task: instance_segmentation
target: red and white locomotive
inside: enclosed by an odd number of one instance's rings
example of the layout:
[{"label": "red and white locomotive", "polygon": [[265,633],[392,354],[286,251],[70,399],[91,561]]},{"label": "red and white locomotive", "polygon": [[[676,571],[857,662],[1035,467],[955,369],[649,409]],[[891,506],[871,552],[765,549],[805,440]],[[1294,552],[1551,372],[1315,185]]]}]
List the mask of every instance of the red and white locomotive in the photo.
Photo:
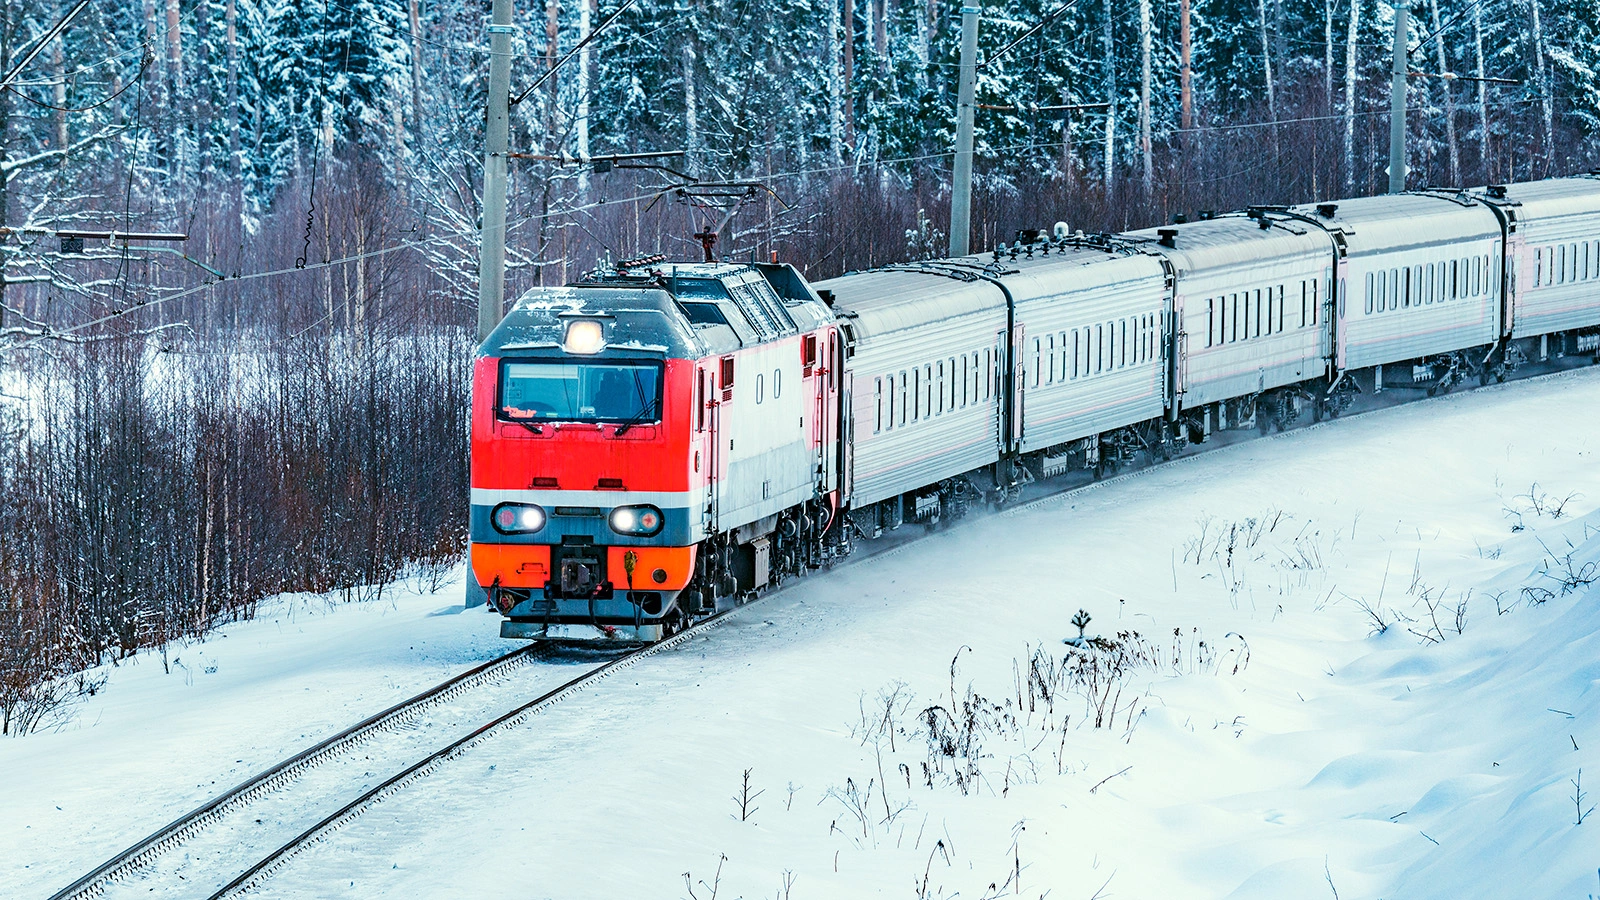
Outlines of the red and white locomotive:
[{"label": "red and white locomotive", "polygon": [[651,258],[628,262],[567,287],[532,291],[518,302],[481,348],[475,362],[471,476],[472,582],[505,617],[503,636],[551,639],[607,637],[635,641],[655,641],[805,565],[819,563],[826,533],[838,514],[838,333],[829,309],[792,268],[784,265],[675,264]]}]

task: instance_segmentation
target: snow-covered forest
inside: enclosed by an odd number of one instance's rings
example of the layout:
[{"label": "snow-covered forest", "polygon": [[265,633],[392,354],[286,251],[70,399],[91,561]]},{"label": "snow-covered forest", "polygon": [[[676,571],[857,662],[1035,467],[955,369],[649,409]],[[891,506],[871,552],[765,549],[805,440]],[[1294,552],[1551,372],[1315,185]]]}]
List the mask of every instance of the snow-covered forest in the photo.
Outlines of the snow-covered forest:
[{"label": "snow-covered forest", "polygon": [[[286,318],[360,328],[377,321],[459,322],[473,304],[489,5],[405,0],[146,0],[130,4],[93,3],[27,68],[0,103],[4,141],[4,225],[188,231],[185,253],[233,279],[164,303],[162,318],[204,326]],[[687,150],[671,168],[705,180],[757,180],[770,187],[736,214],[721,246],[729,255],[776,250],[818,277],[902,257],[920,207],[935,229],[945,229],[961,5],[937,0],[641,0],[625,4],[527,0],[514,5],[512,151],[538,157]],[[979,38],[977,243],[1050,218],[1092,228],[1145,226],[1180,212],[1380,192],[1385,183],[1393,8],[1367,0],[1016,0],[986,6]],[[1414,9],[1409,33],[1411,185],[1481,183],[1566,173],[1594,162],[1585,139],[1600,121],[1600,6],[1592,0],[1425,0]],[[657,191],[681,179],[664,171],[589,168],[524,157],[512,161],[510,288],[576,277],[601,254],[691,250],[692,210]],[[94,265],[52,257],[53,246],[11,238],[7,277],[50,271],[65,287],[11,290],[12,326],[33,319],[68,326],[119,304],[151,300],[220,277],[166,254]],[[67,4],[5,2],[0,67],[8,69]],[[617,19],[577,53],[573,50],[622,7]],[[318,271],[318,264],[398,249]]]},{"label": "snow-covered forest", "polygon": [[[0,104],[0,654],[0,706],[9,712],[35,700],[43,679],[250,611],[257,599],[282,590],[357,590],[457,555],[465,537],[465,383],[474,316],[489,6],[426,0],[154,0],[87,3],[52,41],[40,42],[76,3],[0,0],[0,71],[19,67]],[[775,253],[815,278],[941,251],[947,223],[960,4],[935,0],[642,0],[516,4],[507,294],[576,278],[603,256],[698,252],[690,235],[731,212],[718,249],[732,258]],[[980,35],[974,245],[1061,220],[1086,230],[1143,226],[1204,209],[1378,192],[1385,183],[1392,8],[1369,0],[1015,0],[985,7]],[[1412,9],[1409,99],[1411,186],[1520,179],[1581,170],[1596,162],[1589,138],[1600,123],[1600,4],[1593,0],[1429,0]],[[759,184],[727,210],[697,208],[671,189],[690,180]],[[183,232],[183,243],[62,243],[55,231]],[[656,167],[571,164],[569,158],[679,150]]]}]

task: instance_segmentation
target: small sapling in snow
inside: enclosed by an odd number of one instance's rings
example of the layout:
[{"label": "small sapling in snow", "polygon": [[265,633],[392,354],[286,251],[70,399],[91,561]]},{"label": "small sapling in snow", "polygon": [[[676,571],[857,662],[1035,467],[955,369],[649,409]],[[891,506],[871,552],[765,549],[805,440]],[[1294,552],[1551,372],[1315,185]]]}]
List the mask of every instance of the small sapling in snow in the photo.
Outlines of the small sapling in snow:
[{"label": "small sapling in snow", "polygon": [[1592,805],[1585,809],[1584,804],[1589,794],[1581,788],[1581,779],[1582,769],[1580,768],[1575,779],[1569,780],[1573,787],[1573,792],[1571,796],[1576,808],[1576,816],[1575,825],[1581,825],[1594,811],[1596,807]]},{"label": "small sapling in snow", "polygon": [[745,768],[743,772],[740,791],[731,798],[738,809],[735,819],[742,822],[748,821],[759,810],[755,805],[756,799],[763,794],[764,790],[752,790],[751,779],[752,768]]},{"label": "small sapling in snow", "polygon": [[[1085,633],[1086,626],[1092,621],[1090,614],[1085,610],[1080,608],[1080,609],[1069,622],[1078,629],[1078,635],[1075,642],[1081,644],[1086,640]],[[1069,643],[1074,642],[1069,640]]]}]

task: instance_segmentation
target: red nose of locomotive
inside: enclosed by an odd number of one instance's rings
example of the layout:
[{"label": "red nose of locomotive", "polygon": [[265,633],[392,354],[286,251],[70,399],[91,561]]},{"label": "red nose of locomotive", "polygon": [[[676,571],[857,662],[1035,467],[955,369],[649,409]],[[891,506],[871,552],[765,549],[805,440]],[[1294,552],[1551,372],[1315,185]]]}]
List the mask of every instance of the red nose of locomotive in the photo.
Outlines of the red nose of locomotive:
[{"label": "red nose of locomotive", "polygon": [[694,361],[693,337],[668,293],[643,287],[575,287],[533,292],[518,303],[482,348],[475,363],[471,463],[471,575],[503,616],[502,634],[509,637],[659,639],[682,619],[675,600],[691,580],[704,491],[695,490],[696,462],[689,447]]}]

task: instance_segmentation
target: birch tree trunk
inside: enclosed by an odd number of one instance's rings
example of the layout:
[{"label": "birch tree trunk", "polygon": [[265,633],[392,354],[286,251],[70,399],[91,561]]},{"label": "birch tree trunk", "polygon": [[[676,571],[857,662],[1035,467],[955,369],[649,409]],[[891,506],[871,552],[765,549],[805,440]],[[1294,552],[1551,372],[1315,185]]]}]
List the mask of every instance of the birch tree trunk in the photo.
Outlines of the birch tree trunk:
[{"label": "birch tree trunk", "polygon": [[[1529,0],[1531,14],[1532,36],[1544,137],[1543,154],[1543,171],[1547,172],[1554,155],[1553,116],[1551,98],[1551,87],[1548,74],[1545,51],[1545,40],[1542,26],[1540,0]],[[1536,177],[1531,161],[1529,177]]]},{"label": "birch tree trunk", "polygon": [[[546,72],[551,72],[557,61],[559,41],[560,0],[548,0],[547,5],[546,38]],[[548,132],[552,145],[549,151],[553,154],[559,154],[559,126],[558,121],[559,73],[549,75],[547,82],[549,101],[547,114]]]},{"label": "birch tree trunk", "polygon": [[842,0],[843,7],[842,20],[843,27],[840,35],[842,63],[842,100],[845,144],[853,150],[855,142],[855,133],[852,88],[854,76],[854,62],[853,43],[855,8],[854,0]]},{"label": "birch tree trunk", "polygon": [[836,164],[841,160],[844,137],[844,97],[845,89],[842,68],[842,54],[831,49],[840,47],[841,20],[839,0],[829,0],[828,39],[823,46],[829,47],[829,141],[831,158]]},{"label": "birch tree trunk", "polygon": [[1474,31],[1477,85],[1477,96],[1479,116],[1480,169],[1486,182],[1494,181],[1495,177],[1490,157],[1490,130],[1488,116],[1487,91],[1487,83],[1483,80],[1486,76],[1483,35],[1482,4],[1477,2],[1472,6]]},{"label": "birch tree trunk", "polygon": [[1351,0],[1346,46],[1344,106],[1344,161],[1346,194],[1353,194],[1355,183],[1355,162],[1354,157],[1355,109],[1357,82],[1357,48],[1360,6],[1361,0]]},{"label": "birch tree trunk", "polygon": [[1192,59],[1191,10],[1190,0],[1180,0],[1180,127],[1185,133],[1183,142],[1186,149],[1190,142],[1188,133],[1193,127]]},{"label": "birch tree trunk", "polygon": [[685,134],[685,148],[687,152],[688,175],[699,175],[701,134],[699,129],[695,71],[696,56],[693,38],[685,41],[682,53],[682,76],[684,100]]},{"label": "birch tree trunk", "polygon": [[1333,34],[1334,0],[1324,0],[1324,105],[1323,110],[1324,114],[1329,114],[1334,108],[1333,93]]},{"label": "birch tree trunk", "polygon": [[[1459,148],[1455,120],[1455,110],[1450,80],[1442,77],[1439,81],[1444,100],[1446,132],[1449,158],[1451,186],[1461,186]],[[1438,6],[1438,0],[1430,0],[1430,8],[1440,76],[1449,74],[1448,63]]]},{"label": "birch tree trunk", "polygon": [[[151,65],[143,69],[149,82],[148,98],[152,109],[161,110],[166,108],[165,100],[167,79],[164,75],[164,65]],[[155,0],[143,0],[142,7],[143,20],[145,24],[146,44],[154,55],[154,49],[161,46],[161,27]],[[171,135],[159,135],[150,142],[158,148],[171,141]],[[297,148],[296,156],[297,162],[299,157]],[[170,162],[170,157],[163,162]]]},{"label": "birch tree trunk", "polygon": [[[579,51],[576,85],[578,94],[577,119],[575,125],[575,152],[581,159],[590,156],[589,136],[590,94],[591,86],[591,61],[590,48],[586,46]],[[596,0],[579,0],[579,41],[587,39],[592,27],[592,13]],[[581,195],[586,199],[589,187],[588,167],[580,167],[578,182]]]},{"label": "birch tree trunk", "polygon": [[[167,65],[170,88],[167,110],[175,115],[185,103],[186,95],[182,56],[182,36],[180,26],[180,9],[179,0],[166,0],[165,8],[167,59]],[[187,168],[187,144],[181,128],[175,128],[172,136],[173,148],[170,170],[179,173]]]},{"label": "birch tree trunk", "polygon": [[[66,112],[67,100],[64,49],[64,40],[58,37],[53,43],[51,59],[52,80],[54,81],[52,97],[55,108],[52,112],[53,145],[58,148],[65,148],[69,146]],[[65,14],[64,4],[58,4],[59,14]]]},{"label": "birch tree trunk", "polygon": [[[1263,59],[1263,68],[1266,96],[1271,120],[1275,123],[1277,119],[1277,111],[1275,93],[1275,82],[1273,68],[1273,58],[1267,15],[1267,0],[1258,0],[1258,20]],[[1274,125],[1273,130],[1275,135],[1276,129]]]},{"label": "birch tree trunk", "polygon": [[1103,172],[1106,199],[1109,205],[1115,198],[1115,123],[1117,112],[1117,100],[1113,38],[1113,17],[1112,0],[1104,0],[1104,17],[1103,36],[1105,93],[1109,103],[1106,114],[1105,127]]},{"label": "birch tree trunk", "polygon": [[[243,162],[240,132],[240,106],[238,86],[239,58],[237,23],[237,0],[226,0],[224,11],[227,80],[226,91],[227,115],[229,135],[229,160],[228,169],[231,181],[229,195],[232,205],[231,226],[243,235],[244,193]],[[236,257],[235,266],[240,263]],[[237,310],[238,304],[232,304]],[[234,241],[235,246],[241,242]]]},{"label": "birch tree trunk", "polygon": [[877,59],[877,68],[880,76],[887,72],[889,52],[887,30],[887,10],[888,0],[873,0],[873,28],[874,48]]},{"label": "birch tree trunk", "polygon": [[1143,187],[1144,199],[1149,202],[1153,189],[1153,160],[1151,140],[1152,21],[1151,0],[1140,0],[1141,84],[1139,116],[1140,124],[1140,143],[1143,167]]},{"label": "birch tree trunk", "polygon": [[[409,0],[408,12],[409,35],[411,44],[412,108],[411,120],[416,125],[415,130],[419,136],[422,132],[421,126],[423,109],[422,96],[423,78],[424,80],[420,15],[420,0]],[[229,0],[230,4],[235,0]]]}]

